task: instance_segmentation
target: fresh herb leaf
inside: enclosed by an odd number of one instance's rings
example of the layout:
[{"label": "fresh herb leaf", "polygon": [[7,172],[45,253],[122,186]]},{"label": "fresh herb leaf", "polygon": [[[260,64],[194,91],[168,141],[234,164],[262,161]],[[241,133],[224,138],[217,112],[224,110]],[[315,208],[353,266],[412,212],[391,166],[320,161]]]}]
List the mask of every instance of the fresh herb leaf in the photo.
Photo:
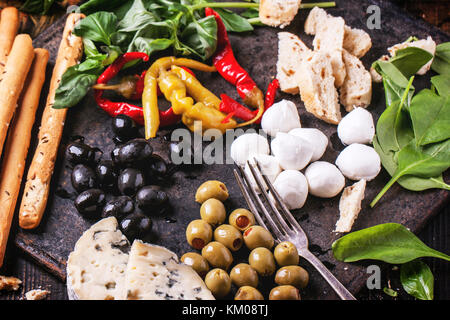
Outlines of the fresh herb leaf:
[{"label": "fresh herb leaf", "polygon": [[149,55],[153,53],[153,52],[160,51],[164,50],[168,48],[173,44],[173,40],[169,39],[151,39],[140,37],[138,37],[134,42],[134,47],[136,51],[140,52],[144,52]]},{"label": "fresh herb leaf", "polygon": [[200,57],[205,60],[211,56],[216,51],[217,41],[217,24],[215,19],[212,15],[199,20],[195,20],[188,25],[184,30],[181,36],[181,41],[183,42],[184,46],[189,48],[194,53]]},{"label": "fresh herb leaf", "polygon": [[440,74],[446,74],[446,75],[450,74],[450,42],[446,42],[441,44],[437,45],[434,60],[431,66],[432,69],[436,72]]},{"label": "fresh herb leaf", "polygon": [[81,37],[89,39],[95,42],[100,42],[107,45],[111,45],[111,36],[116,30],[118,21],[116,16],[113,13],[101,11],[90,15],[80,21],[77,25],[74,30],[74,34]]},{"label": "fresh herb leaf", "polygon": [[220,16],[225,25],[226,29],[230,32],[244,32],[253,31],[254,29],[252,25],[248,22],[248,20],[237,14],[229,10],[222,9],[218,8],[216,10]]},{"label": "fresh herb leaf", "polygon": [[439,95],[444,97],[445,96],[450,96],[450,74],[444,74],[436,76],[435,76],[431,78],[431,82],[434,87]]},{"label": "fresh herb leaf", "polygon": [[408,262],[421,257],[432,257],[439,258],[450,261],[450,256],[430,248],[426,245],[410,231],[400,224],[394,223],[387,223],[378,225],[347,234],[334,242],[332,248],[334,256],[337,260],[345,262],[351,262],[368,259],[375,260],[379,260],[393,264],[400,264]]},{"label": "fresh herb leaf", "polygon": [[392,297],[396,297],[398,296],[398,292],[390,288],[384,287],[383,290],[384,293]]},{"label": "fresh herb leaf", "polygon": [[55,0],[27,0],[20,8],[21,11],[32,14],[38,14],[45,15],[48,13],[52,6],[55,2]]},{"label": "fresh herb leaf", "polygon": [[423,262],[419,260],[415,260],[408,263],[402,265],[400,269],[400,279],[403,287],[407,293],[421,300],[433,300],[434,294],[434,278],[432,273],[429,267]]},{"label": "fresh herb leaf", "polygon": [[109,11],[114,9],[118,7],[124,3],[124,1],[122,0],[89,0],[82,4],[80,7],[81,12],[87,15],[100,11]]},{"label": "fresh herb leaf", "polygon": [[411,77],[433,58],[433,55],[429,52],[420,48],[414,47],[408,47],[400,50],[397,50],[394,57],[389,60],[389,63],[391,63],[407,78]]}]

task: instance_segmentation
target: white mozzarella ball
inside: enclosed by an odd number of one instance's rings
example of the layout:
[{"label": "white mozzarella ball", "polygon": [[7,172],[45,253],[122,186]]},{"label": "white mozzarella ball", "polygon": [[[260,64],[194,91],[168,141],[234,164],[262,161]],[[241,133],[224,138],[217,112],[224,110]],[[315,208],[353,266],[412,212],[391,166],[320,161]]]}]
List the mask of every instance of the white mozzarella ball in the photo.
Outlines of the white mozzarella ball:
[{"label": "white mozzarella ball", "polygon": [[261,122],[261,126],[264,131],[271,136],[275,136],[279,132],[288,132],[295,128],[300,128],[301,126],[300,118],[295,104],[288,100],[283,100],[273,105],[263,114]]},{"label": "white mozzarella ball", "polygon": [[[268,155],[256,155],[254,158],[258,163],[261,170],[261,173],[267,177],[272,184],[280,173],[281,169],[278,160],[274,156]],[[260,189],[257,184],[254,178],[250,169],[249,162],[254,166],[256,166],[252,158],[245,164],[245,170],[246,174],[250,177],[250,183],[253,188],[258,192],[260,192]],[[263,183],[265,190],[269,189],[263,179]]]},{"label": "white mozzarella ball", "polygon": [[359,180],[364,179],[368,181],[373,180],[379,173],[381,169],[381,163],[380,158],[376,151],[371,147],[361,144],[351,144],[341,152],[336,160],[336,164],[344,176],[352,180]]},{"label": "white mozzarella ball", "polygon": [[316,161],[308,166],[305,172],[305,176],[308,182],[309,192],[313,195],[317,197],[326,198],[331,198],[335,196],[341,192],[345,185],[345,178],[336,166],[328,162],[322,161]]},{"label": "white mozzarella ball", "polygon": [[374,120],[370,112],[363,108],[358,107],[353,110],[344,117],[339,124],[337,128],[337,132],[340,139],[344,145],[349,145],[354,143],[367,144],[371,143],[373,139],[375,132]]},{"label": "white mozzarella ball", "polygon": [[307,181],[305,177],[301,172],[294,170],[287,170],[280,173],[274,182],[273,185],[275,189],[280,196],[283,202],[290,210],[302,208],[306,201],[308,193],[308,185]]},{"label": "white mozzarella ball", "polygon": [[272,154],[276,157],[279,162],[281,167],[286,170],[300,170],[307,166],[311,159],[313,154],[313,148],[310,143],[303,139],[287,133],[278,133],[275,139],[272,140],[271,144]]},{"label": "white mozzarella ball", "polygon": [[269,144],[266,138],[256,133],[247,133],[249,134],[244,134],[238,137],[231,145],[230,155],[234,162],[240,166],[244,166],[247,161],[255,156],[260,154],[264,154],[268,155],[270,153]]},{"label": "white mozzarella ball", "polygon": [[309,142],[313,147],[313,155],[311,161],[317,161],[322,157],[326,150],[328,143],[328,139],[326,135],[321,131],[315,128],[296,128],[288,132],[290,134],[299,137]]}]

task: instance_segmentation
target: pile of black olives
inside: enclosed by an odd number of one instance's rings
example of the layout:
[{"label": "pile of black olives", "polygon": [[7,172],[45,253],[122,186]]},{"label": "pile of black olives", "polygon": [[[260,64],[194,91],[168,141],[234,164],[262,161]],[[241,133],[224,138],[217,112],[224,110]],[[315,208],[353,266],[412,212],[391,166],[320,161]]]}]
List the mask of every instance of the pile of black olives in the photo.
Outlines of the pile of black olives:
[{"label": "pile of black olives", "polygon": [[[105,160],[102,151],[89,146],[80,138],[70,143],[66,152],[68,160],[74,165],[71,175],[71,182],[78,195],[74,201],[74,205],[80,214],[89,219],[98,219],[113,216],[117,218],[123,232],[130,240],[144,237],[152,228],[152,221],[150,217],[163,211],[167,208],[169,199],[165,191],[159,185],[164,179],[168,173],[168,164],[158,155],[153,153],[153,149],[147,140],[140,138],[136,123],[130,118],[122,114],[113,119],[112,128],[116,136],[113,140],[117,145],[111,153],[111,159]],[[98,152],[103,156],[98,159]]]}]

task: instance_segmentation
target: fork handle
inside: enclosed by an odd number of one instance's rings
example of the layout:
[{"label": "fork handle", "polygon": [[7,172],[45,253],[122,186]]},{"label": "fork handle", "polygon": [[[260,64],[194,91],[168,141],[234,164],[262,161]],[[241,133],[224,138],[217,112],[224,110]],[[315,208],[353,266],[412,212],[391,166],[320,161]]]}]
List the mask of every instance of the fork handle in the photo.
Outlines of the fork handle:
[{"label": "fork handle", "polygon": [[325,279],[330,285],[342,300],[357,300],[339,281],[325,266],[317,257],[308,250],[301,250],[300,255],[312,264],[315,268]]}]

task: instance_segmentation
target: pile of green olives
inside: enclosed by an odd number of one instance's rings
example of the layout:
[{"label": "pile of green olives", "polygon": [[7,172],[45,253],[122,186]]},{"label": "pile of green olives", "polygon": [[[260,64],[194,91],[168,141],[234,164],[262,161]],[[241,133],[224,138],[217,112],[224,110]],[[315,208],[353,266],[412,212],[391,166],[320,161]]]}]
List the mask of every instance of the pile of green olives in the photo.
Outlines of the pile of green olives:
[{"label": "pile of green olives", "polygon": [[[263,300],[265,296],[257,289],[261,279],[274,276],[274,281],[277,286],[270,291],[268,298],[272,300],[300,300],[299,290],[305,288],[309,281],[309,276],[307,271],[298,265],[299,259],[297,248],[290,242],[280,242],[275,247],[275,240],[268,230],[256,224],[255,217],[249,210],[242,208],[236,209],[229,214],[228,219],[224,202],[229,197],[228,190],[223,182],[213,180],[204,182],[197,190],[194,199],[201,204],[200,211],[200,218],[190,222],[186,229],[186,237],[188,244],[200,252],[188,252],[181,257],[182,262],[192,267],[204,280],[206,285],[216,298],[223,298],[229,295],[233,286],[237,289],[234,300]],[[247,262],[236,263],[232,253],[242,252],[243,248],[249,251]]]},{"label": "pile of green olives", "polygon": [[136,238],[142,238],[152,230],[151,216],[165,210],[169,203],[168,194],[158,185],[168,176],[168,165],[163,158],[154,153],[149,141],[139,137],[139,131],[134,120],[124,115],[120,115],[112,120],[112,128],[116,136],[113,140],[117,145],[111,153],[111,159],[102,159],[105,155],[101,150],[87,145],[82,137],[76,137],[68,146],[66,152],[66,159],[74,166],[71,173],[71,183],[77,194],[74,204],[79,213],[85,218],[94,220],[111,216],[116,217],[123,232],[131,241]]}]

